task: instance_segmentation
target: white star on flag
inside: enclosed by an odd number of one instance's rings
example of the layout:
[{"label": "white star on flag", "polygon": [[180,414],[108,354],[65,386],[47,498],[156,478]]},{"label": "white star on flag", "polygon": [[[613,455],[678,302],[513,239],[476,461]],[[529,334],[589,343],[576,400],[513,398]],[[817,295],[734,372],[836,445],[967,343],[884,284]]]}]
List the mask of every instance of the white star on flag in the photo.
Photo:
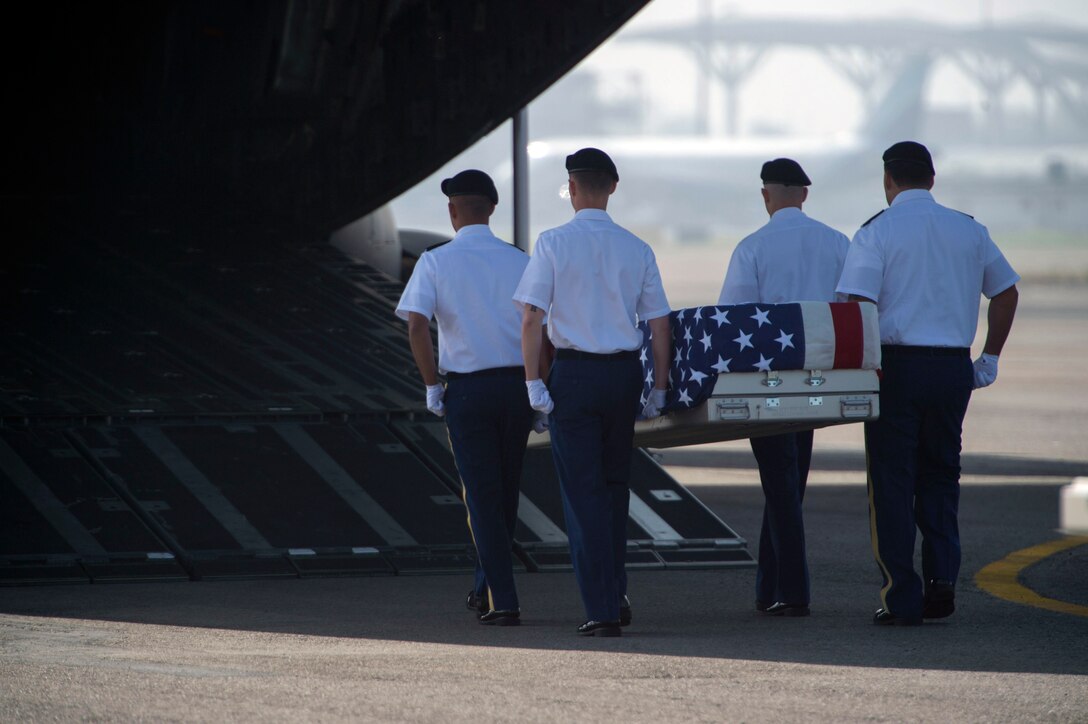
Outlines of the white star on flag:
[{"label": "white star on flag", "polygon": [[640,352],[640,361],[644,363],[647,362],[648,358],[647,354],[646,347],[643,347]]},{"label": "white star on flag", "polygon": [[[879,353],[879,342],[864,315],[857,314],[859,305],[829,305],[825,302],[796,302],[783,304],[751,303],[694,307],[672,312],[668,349],[672,354],[668,375],[670,386],[667,395],[667,409],[693,409],[713,394],[719,375],[740,372],[771,374],[787,370],[826,369],[835,366],[852,369]],[[642,364],[643,394],[648,400],[653,386],[650,380],[662,383],[660,375],[652,374],[654,352],[649,340],[649,323],[640,321],[639,327],[644,335],[646,350]]]}]

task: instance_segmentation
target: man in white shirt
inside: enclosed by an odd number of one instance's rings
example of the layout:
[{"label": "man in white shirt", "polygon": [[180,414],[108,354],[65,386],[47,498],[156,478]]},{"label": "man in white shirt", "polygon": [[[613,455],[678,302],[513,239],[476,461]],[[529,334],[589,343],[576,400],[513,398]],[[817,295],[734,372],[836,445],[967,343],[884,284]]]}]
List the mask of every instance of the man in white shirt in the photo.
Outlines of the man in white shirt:
[{"label": "man in white shirt", "polygon": [[[532,408],[549,414],[553,454],[560,483],[573,563],[588,620],[577,629],[581,635],[618,636],[631,618],[624,565],[634,422],[638,412],[643,380],[639,352],[644,339],[638,321],[648,321],[655,364],[655,388],[642,413],[653,418],[664,405],[671,355],[670,310],[653,252],[644,242],[612,221],[605,209],[619,179],[614,162],[602,151],[588,147],[566,157],[571,204],[577,213],[571,222],[541,234],[513,299],[522,310],[522,343],[526,383]],[[538,365],[543,314],[548,313],[548,335],[557,352],[546,385]]]},{"label": "man in white shirt", "polygon": [[[929,151],[919,143],[904,140],[884,152],[884,188],[889,207],[866,222],[854,236],[837,292],[878,304],[882,350],[881,416],[865,425],[872,546],[884,581],[874,623],[881,625],[919,625],[924,618],[941,618],[952,614],[961,553],[958,525],[959,480],[962,424],[972,391],[995,382],[999,355],[1010,332],[1018,300],[1017,275],[991,239],[986,228],[967,215],[939,205],[931,195],[935,172]],[[972,364],[969,351],[977,329],[980,295],[988,297],[988,328],[981,356]],[[913,567],[916,526],[922,535],[922,579]]]},{"label": "man in white shirt", "polygon": [[[719,297],[718,304],[779,303],[802,301],[835,301],[835,290],[850,243],[846,236],[804,214],[802,208],[811,182],[796,160],[781,158],[766,162],[761,169],[762,196],[771,221],[736,245]],[[812,430],[751,438],[750,443],[758,464],[765,502],[760,538],[756,582],[756,610],[775,616],[809,616],[809,574],[806,558],[802,505],[811,458],[813,435]]]},{"label": "man in white shirt", "polygon": [[[477,612],[480,624],[508,626],[520,624],[520,609],[512,571],[512,542],[517,513],[522,462],[533,413],[524,395],[520,315],[509,302],[529,259],[524,252],[492,235],[488,223],[499,198],[491,178],[479,170],[466,170],[442,182],[441,189],[449,197],[448,210],[456,234],[452,240],[421,255],[395,312],[408,321],[410,348],[426,387],[427,408],[433,413],[446,418],[451,446],[462,483],[470,530],[478,553],[476,581],[466,604]],[[429,324],[432,315],[438,319],[439,357],[437,370]],[[443,372],[448,382],[444,389],[436,374]]]}]

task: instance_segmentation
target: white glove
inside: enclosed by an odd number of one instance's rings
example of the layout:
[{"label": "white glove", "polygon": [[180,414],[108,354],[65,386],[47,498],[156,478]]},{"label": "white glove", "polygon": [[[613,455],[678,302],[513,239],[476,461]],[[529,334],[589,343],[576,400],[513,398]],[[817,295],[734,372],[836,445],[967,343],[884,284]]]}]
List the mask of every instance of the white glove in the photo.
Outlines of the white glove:
[{"label": "white glove", "polygon": [[547,414],[538,411],[534,413],[532,427],[534,433],[541,434],[549,430],[549,423]]},{"label": "white glove", "polygon": [[652,419],[661,415],[661,411],[666,402],[666,390],[654,388],[651,392],[647,401],[642,410],[642,416],[646,419]]},{"label": "white glove", "polygon": [[530,404],[533,409],[544,414],[550,414],[555,407],[548,390],[541,378],[525,382],[527,388]]},{"label": "white glove", "polygon": [[998,355],[993,355],[984,353],[973,363],[974,371],[974,389],[985,387],[991,384],[996,380],[998,372]]},{"label": "white glove", "polygon": [[439,417],[445,416],[445,406],[443,401],[444,393],[444,387],[440,384],[426,385],[426,405],[428,410]]}]

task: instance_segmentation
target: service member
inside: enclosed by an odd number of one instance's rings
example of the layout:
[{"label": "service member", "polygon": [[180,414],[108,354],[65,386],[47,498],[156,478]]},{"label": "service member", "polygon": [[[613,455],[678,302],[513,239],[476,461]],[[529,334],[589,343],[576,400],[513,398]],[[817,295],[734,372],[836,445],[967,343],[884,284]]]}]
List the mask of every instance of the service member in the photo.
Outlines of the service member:
[{"label": "service member", "polygon": [[[509,301],[528,262],[527,254],[493,235],[488,224],[499,198],[491,178],[479,170],[467,170],[443,181],[440,188],[448,198],[448,211],[456,236],[450,241],[422,254],[398,304],[396,315],[408,321],[411,350],[426,387],[427,409],[446,418],[450,442],[462,484],[470,531],[478,553],[476,583],[466,604],[477,612],[481,625],[517,625],[520,621],[520,609],[512,571],[512,544],[517,515],[521,471],[528,433],[533,424],[533,412],[525,398],[522,381],[525,370],[522,359],[520,315]],[[439,367],[448,380],[445,389],[438,380],[429,325],[432,316],[438,317]]]},{"label": "service member", "polygon": [[[884,188],[889,207],[865,223],[853,239],[837,291],[878,304],[882,350],[881,416],[865,425],[872,546],[883,580],[881,607],[873,617],[876,625],[919,625],[924,618],[941,618],[952,614],[961,553],[957,519],[962,424],[973,388],[988,386],[997,378],[998,358],[1012,326],[1018,299],[1017,275],[991,239],[986,228],[967,215],[937,204],[931,193],[935,172],[929,151],[919,143],[904,140],[884,152]],[[981,356],[972,364],[969,351],[977,329],[980,294],[988,297],[988,328]],[[922,533],[922,579],[914,570],[915,527]]]},{"label": "service member", "polygon": [[[605,208],[620,179],[612,159],[600,149],[584,148],[566,158],[570,199],[576,214],[571,222],[540,234],[528,266],[513,298],[522,310],[522,345],[527,389],[532,408],[549,414],[552,450],[560,483],[572,558],[588,620],[576,630],[583,635],[618,636],[632,614],[626,595],[625,553],[634,421],[639,411],[643,375],[639,356],[644,336],[636,324],[647,319],[654,358],[655,389],[642,411],[646,417],[655,417],[663,406],[671,358],[670,311],[653,252],[647,244],[612,221]],[[548,311],[548,335],[557,352],[546,385],[538,365],[542,319]]]},{"label": "service member", "polygon": [[[736,245],[718,300],[718,304],[777,303],[800,301],[835,301],[835,290],[849,246],[847,236],[807,216],[802,210],[811,182],[799,164],[790,158],[779,158],[766,162],[761,169],[762,197],[771,221]],[[750,438],[750,443],[758,464],[765,501],[760,537],[756,583],[756,610],[775,616],[807,616],[810,611],[809,571],[807,566],[802,506],[812,452],[813,431],[806,431]]]}]

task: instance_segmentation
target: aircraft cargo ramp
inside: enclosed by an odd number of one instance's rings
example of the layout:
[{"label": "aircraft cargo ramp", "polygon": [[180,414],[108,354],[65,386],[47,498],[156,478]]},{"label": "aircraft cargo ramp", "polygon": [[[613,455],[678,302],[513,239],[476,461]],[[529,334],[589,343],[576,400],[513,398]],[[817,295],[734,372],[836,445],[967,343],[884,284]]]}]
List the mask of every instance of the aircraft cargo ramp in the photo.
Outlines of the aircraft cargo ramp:
[{"label": "aircraft cargo ramp", "polygon": [[[5,584],[266,576],[398,574],[470,570],[475,562],[443,424],[425,412],[403,324],[392,315],[401,284],[319,242],[302,244],[294,233],[234,229],[201,237],[143,230],[65,245],[64,254],[8,258],[0,264],[3,300],[0,331],[0,581]],[[741,539],[643,453],[637,451],[629,531],[630,565],[650,568],[748,565],[752,560]],[[532,571],[569,567],[561,504],[549,450],[532,450],[526,461],[517,545],[519,564]]]}]

